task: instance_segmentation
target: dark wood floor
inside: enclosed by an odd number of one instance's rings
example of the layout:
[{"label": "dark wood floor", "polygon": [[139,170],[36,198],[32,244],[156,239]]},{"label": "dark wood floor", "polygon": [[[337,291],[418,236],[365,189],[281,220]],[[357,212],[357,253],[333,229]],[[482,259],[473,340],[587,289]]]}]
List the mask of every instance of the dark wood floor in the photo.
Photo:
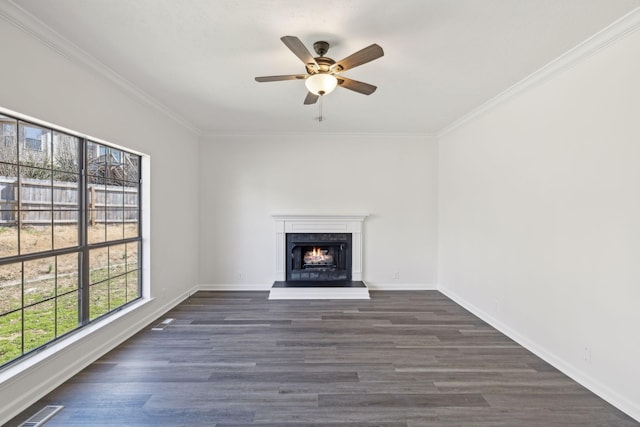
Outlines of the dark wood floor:
[{"label": "dark wood floor", "polygon": [[46,403],[66,406],[46,426],[130,426],[303,427],[517,426],[635,426],[639,424],[434,290],[417,292],[372,292],[372,300],[314,301],[267,301],[267,292],[200,292],[165,315],[176,320],[160,332],[147,328],[55,390],[15,420],[14,426]]}]

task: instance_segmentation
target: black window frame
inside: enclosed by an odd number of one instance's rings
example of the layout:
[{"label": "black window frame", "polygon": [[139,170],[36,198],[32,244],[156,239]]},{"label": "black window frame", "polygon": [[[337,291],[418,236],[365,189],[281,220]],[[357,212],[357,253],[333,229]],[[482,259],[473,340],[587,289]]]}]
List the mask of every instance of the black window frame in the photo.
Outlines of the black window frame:
[{"label": "black window frame", "polygon": [[[77,173],[72,171],[62,172],[77,175],[78,183],[77,208],[65,212],[77,212],[77,245],[55,249],[55,214],[53,194],[56,170],[52,159],[50,163],[50,169],[44,168],[43,171],[51,171],[51,207],[42,211],[51,213],[51,249],[31,253],[23,253],[20,246],[22,242],[20,235],[23,226],[21,208],[16,208],[15,226],[17,231],[16,254],[0,257],[0,268],[12,264],[20,264],[21,298],[20,308],[0,312],[0,320],[20,311],[21,331],[21,344],[20,355],[8,360],[0,361],[0,369],[4,369],[92,324],[103,320],[143,298],[143,286],[142,267],[143,263],[142,226],[143,219],[142,192],[142,155],[129,150],[118,147],[51,126],[42,124],[6,113],[0,110],[0,116],[7,121],[13,120],[15,124],[15,136],[6,136],[5,140],[13,138],[9,143],[15,145],[16,153],[15,163],[7,161],[0,156],[0,165],[15,167],[17,188],[22,188],[21,168],[29,166],[21,164],[19,135],[21,126],[31,125],[46,129],[51,135],[48,149],[51,154],[54,148],[53,135],[57,134],[77,140],[77,153],[78,168]],[[91,144],[96,145],[107,152],[116,151],[120,153],[120,159],[135,159],[135,174],[132,179],[123,171],[115,181],[108,176],[97,179],[104,179],[105,187],[110,183],[121,181],[122,191],[122,237],[110,240],[105,230],[105,240],[90,243],[88,237],[90,229],[89,219],[88,192],[90,177],[89,158],[87,147]],[[92,285],[90,260],[92,251],[120,247],[125,249],[124,272],[111,276],[110,258],[107,262],[107,310],[92,317],[91,310]],[[47,259],[55,259],[53,295],[35,302],[25,304],[25,263]],[[33,348],[25,347],[25,309],[51,301],[54,305],[53,321],[55,330],[53,338]],[[77,253],[77,289],[58,295],[58,257],[67,256]],[[77,322],[75,326],[58,335],[58,300],[77,291]],[[111,307],[111,282],[124,279],[124,302]],[[135,212],[135,235],[127,235],[126,220],[126,212]],[[125,188],[136,188],[129,193],[137,193],[137,200],[125,209]],[[135,270],[129,270],[130,265],[127,255],[129,248],[135,248]],[[15,204],[20,207],[22,197],[21,190],[17,190]],[[128,284],[129,277],[135,288],[135,297],[128,294],[130,288]],[[108,218],[104,217],[106,231]],[[116,217],[119,209],[114,209]]]}]

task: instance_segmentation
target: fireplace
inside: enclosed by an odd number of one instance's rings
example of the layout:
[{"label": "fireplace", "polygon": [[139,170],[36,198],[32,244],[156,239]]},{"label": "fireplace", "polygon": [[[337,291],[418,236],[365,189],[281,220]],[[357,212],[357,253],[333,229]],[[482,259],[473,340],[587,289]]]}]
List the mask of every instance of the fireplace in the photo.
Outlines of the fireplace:
[{"label": "fireplace", "polygon": [[269,299],[370,299],[368,289],[362,277],[363,222],[369,214],[346,214],[302,213],[293,212],[272,214],[275,220],[275,281],[270,290]]},{"label": "fireplace", "polygon": [[351,233],[286,233],[287,258],[286,281],[352,281],[351,262],[351,247],[352,237]]}]

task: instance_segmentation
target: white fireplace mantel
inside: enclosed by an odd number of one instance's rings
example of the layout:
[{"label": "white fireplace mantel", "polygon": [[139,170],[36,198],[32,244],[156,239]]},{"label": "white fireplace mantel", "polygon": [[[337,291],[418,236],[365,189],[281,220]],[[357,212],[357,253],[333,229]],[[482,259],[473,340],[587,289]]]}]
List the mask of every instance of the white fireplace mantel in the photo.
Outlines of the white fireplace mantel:
[{"label": "white fireplace mantel", "polygon": [[332,214],[312,212],[286,212],[272,214],[275,221],[276,262],[275,281],[286,281],[286,233],[352,233],[352,281],[362,281],[362,226],[364,221],[370,214],[362,213]]}]

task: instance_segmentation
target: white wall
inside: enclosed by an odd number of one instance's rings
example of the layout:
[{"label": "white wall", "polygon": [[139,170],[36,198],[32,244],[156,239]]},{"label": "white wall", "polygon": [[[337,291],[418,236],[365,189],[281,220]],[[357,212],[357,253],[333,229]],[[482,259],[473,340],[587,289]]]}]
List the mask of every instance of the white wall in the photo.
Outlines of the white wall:
[{"label": "white wall", "polygon": [[30,402],[107,349],[148,323],[181,298],[197,284],[198,217],[197,168],[198,139],[156,110],[129,96],[116,86],[87,69],[64,58],[17,28],[0,19],[0,39],[2,43],[2,64],[0,68],[0,106],[42,120],[147,154],[151,160],[151,250],[150,269],[152,301],[136,312],[78,342],[55,357],[0,384],[0,425]]},{"label": "white wall", "polygon": [[610,401],[640,419],[640,190],[640,31],[636,31],[544,82],[534,86],[441,138],[439,147],[439,285],[443,291],[493,323]]},{"label": "white wall", "polygon": [[[433,287],[435,283],[437,258],[436,177],[437,146],[435,141],[422,137],[406,136],[354,136],[320,135],[314,136],[272,135],[260,136],[209,137],[201,145],[200,167],[201,177],[201,198],[200,283],[212,288],[251,289],[267,289],[274,282],[275,264],[275,242],[273,213],[285,211],[315,211],[333,213],[370,213],[363,227],[363,279],[373,288],[399,289]],[[399,272],[399,279],[394,279],[394,272]]]}]

